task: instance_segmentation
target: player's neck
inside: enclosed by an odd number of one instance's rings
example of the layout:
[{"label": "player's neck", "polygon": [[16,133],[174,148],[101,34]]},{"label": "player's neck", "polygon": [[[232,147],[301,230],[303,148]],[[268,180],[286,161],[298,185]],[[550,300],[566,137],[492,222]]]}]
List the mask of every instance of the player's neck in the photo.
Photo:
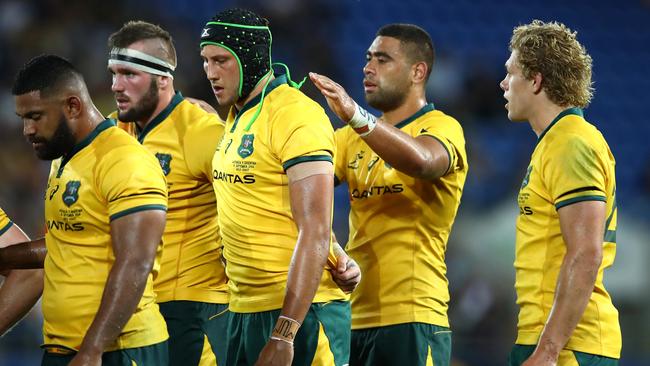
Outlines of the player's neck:
[{"label": "player's neck", "polygon": [[153,120],[166,108],[168,107],[172,100],[175,94],[174,88],[161,92],[159,95],[158,104],[157,102],[156,108],[147,121],[136,121],[138,127],[142,130]]},{"label": "player's neck", "polygon": [[531,127],[538,137],[545,131],[554,119],[563,111],[569,107],[565,107],[559,106],[549,101],[548,102],[535,105],[530,116],[528,120],[531,126]]},{"label": "player's neck", "polygon": [[81,142],[95,130],[99,124],[103,122],[106,118],[99,111],[94,105],[91,105],[85,112],[83,116],[79,119],[75,129],[73,133],[75,140],[75,145]]},{"label": "player's neck", "polygon": [[248,96],[248,97],[235,103],[235,107],[237,111],[240,111],[248,102],[252,100],[259,95],[267,84],[274,80],[276,78],[270,72],[268,75],[262,78]]},{"label": "player's neck", "polygon": [[410,117],[416,113],[427,104],[425,96],[419,96],[417,97],[407,97],[404,102],[398,107],[393,110],[383,112],[383,120],[391,125],[395,125]]}]

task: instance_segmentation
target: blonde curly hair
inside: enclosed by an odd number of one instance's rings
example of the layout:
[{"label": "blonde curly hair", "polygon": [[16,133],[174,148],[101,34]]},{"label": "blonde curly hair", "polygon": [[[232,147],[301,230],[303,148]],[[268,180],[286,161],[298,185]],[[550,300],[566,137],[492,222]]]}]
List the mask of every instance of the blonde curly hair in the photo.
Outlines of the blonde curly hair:
[{"label": "blonde curly hair", "polygon": [[517,63],[520,67],[525,78],[530,80],[537,73],[542,74],[542,86],[552,102],[560,106],[566,107],[573,106],[584,108],[590,103],[594,91],[591,80],[592,72],[592,59],[584,47],[576,40],[576,33],[561,23],[555,22],[545,22],[535,19],[532,23],[514,28],[509,49],[518,52]]}]

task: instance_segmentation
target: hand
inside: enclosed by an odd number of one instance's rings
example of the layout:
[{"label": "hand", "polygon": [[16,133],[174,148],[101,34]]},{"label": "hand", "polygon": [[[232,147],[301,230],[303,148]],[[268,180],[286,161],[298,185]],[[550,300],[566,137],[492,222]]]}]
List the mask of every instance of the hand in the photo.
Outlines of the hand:
[{"label": "hand", "polygon": [[340,119],[346,123],[351,120],[355,112],[356,107],[356,103],[347,93],[343,87],[325,76],[310,72],[309,76],[314,84],[325,97],[330,108]]},{"label": "hand", "polygon": [[208,113],[218,114],[218,113],[211,105],[204,101],[199,99],[189,97],[185,97],[185,99],[189,102],[198,106]]},{"label": "hand", "polygon": [[290,366],[292,362],[294,354],[293,345],[287,342],[278,340],[269,340],[261,352],[255,365],[256,366]]},{"label": "hand", "polygon": [[102,353],[95,353],[91,354],[89,353],[84,353],[83,351],[79,351],[74,357],[68,365],[69,366],[102,366]]},{"label": "hand", "polygon": [[349,294],[357,287],[361,279],[361,270],[355,261],[342,251],[337,257],[337,265],[335,269],[330,269],[330,272],[334,281],[339,287],[340,289]]}]

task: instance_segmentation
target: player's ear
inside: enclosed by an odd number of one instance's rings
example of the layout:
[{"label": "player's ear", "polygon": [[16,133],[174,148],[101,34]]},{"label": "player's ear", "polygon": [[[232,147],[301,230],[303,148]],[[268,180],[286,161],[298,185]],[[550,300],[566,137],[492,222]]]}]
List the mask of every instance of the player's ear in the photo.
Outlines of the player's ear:
[{"label": "player's ear", "polygon": [[68,120],[78,118],[82,112],[83,104],[80,97],[76,95],[69,95],[64,99],[63,104],[63,111],[65,115]]},{"label": "player's ear", "polygon": [[543,78],[542,74],[538,72],[533,77],[531,81],[532,81],[533,92],[536,94],[540,93],[542,90],[542,84]]},{"label": "player's ear", "polygon": [[423,83],[426,81],[427,71],[428,65],[424,62],[417,62],[419,63],[415,63],[412,67],[412,79],[414,83]]},{"label": "player's ear", "polygon": [[158,88],[161,89],[166,89],[168,88],[170,84],[172,79],[170,77],[164,76],[157,76],[158,80]]}]

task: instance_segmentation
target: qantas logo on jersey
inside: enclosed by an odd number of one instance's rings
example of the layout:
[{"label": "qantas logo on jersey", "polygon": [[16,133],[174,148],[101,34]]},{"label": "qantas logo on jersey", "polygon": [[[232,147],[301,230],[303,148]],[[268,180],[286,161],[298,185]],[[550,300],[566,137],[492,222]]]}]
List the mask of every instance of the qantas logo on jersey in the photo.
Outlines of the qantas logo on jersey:
[{"label": "qantas logo on jersey", "polygon": [[78,200],[79,196],[80,181],[70,181],[66,183],[66,188],[62,195],[62,199],[66,206],[70,207],[72,205]]},{"label": "qantas logo on jersey", "polygon": [[171,169],[170,165],[171,163],[172,158],[171,154],[157,153],[155,155],[159,162],[165,176],[166,176],[170,173]]},{"label": "qantas logo on jersey", "polygon": [[49,231],[53,230],[68,231],[82,231],[85,229],[84,228],[83,224],[79,222],[75,223],[70,223],[61,221],[47,220],[47,227]]},{"label": "qantas logo on jersey", "polygon": [[350,194],[353,199],[361,199],[388,194],[400,193],[404,191],[403,184],[393,184],[395,185],[377,186],[373,186],[366,190],[353,189]]},{"label": "qantas logo on jersey", "polygon": [[228,183],[232,183],[251,184],[255,183],[255,176],[252,174],[248,174],[241,176],[237,174],[226,173],[215,170],[213,170],[213,180],[220,180]]}]

